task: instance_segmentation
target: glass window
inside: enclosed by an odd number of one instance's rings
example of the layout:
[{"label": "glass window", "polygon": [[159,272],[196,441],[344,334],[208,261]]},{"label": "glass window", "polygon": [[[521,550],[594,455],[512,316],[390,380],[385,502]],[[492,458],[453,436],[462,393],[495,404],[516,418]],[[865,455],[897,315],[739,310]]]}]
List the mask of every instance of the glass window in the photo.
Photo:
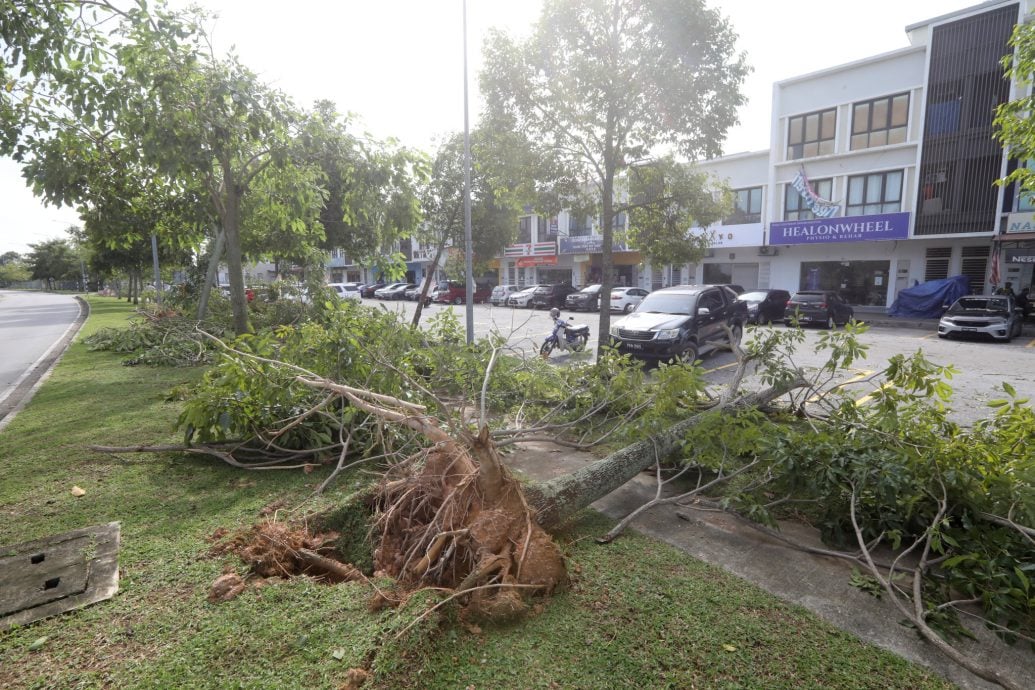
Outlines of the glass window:
[{"label": "glass window", "polygon": [[723,220],[723,224],[728,225],[760,222],[761,218],[762,194],[762,186],[744,189],[734,190],[734,208],[730,216]]},{"label": "glass window", "polygon": [[[809,208],[800,194],[792,185],[788,184],[785,187],[784,220],[808,220],[816,217]],[[819,198],[830,200],[832,191],[832,178],[816,180],[810,180],[811,187]]]},{"label": "glass window", "polygon": [[834,143],[836,120],[836,109],[830,109],[789,118],[788,131],[788,145],[785,157],[790,160],[822,155],[832,154],[834,150]]},{"label": "glass window", "polygon": [[901,207],[903,172],[899,170],[851,177],[848,178],[848,195],[846,215],[868,215],[899,212]]},{"label": "glass window", "polygon": [[532,242],[531,236],[532,218],[531,216],[524,216],[519,219],[518,243],[523,243],[527,244]]},{"label": "glass window", "polygon": [[909,94],[904,93],[855,104],[853,108],[852,134],[850,148],[854,150],[905,142],[908,122]]}]

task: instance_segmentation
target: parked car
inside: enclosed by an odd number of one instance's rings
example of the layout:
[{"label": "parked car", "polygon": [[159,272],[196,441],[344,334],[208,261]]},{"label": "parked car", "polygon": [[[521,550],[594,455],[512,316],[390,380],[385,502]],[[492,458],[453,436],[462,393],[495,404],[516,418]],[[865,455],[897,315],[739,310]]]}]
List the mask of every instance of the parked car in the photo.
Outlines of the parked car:
[{"label": "parked car", "polygon": [[374,297],[381,300],[395,299],[394,295],[398,292],[400,296],[405,292],[405,290],[412,286],[412,284],[404,282],[397,282],[385,286],[374,291]]},{"label": "parked car", "polygon": [[361,286],[360,289],[361,297],[366,298],[373,298],[376,290],[380,289],[386,286],[385,281],[377,281],[375,282],[366,284]]},{"label": "parked car", "polygon": [[[431,298],[433,302],[459,305],[466,303],[466,285],[455,281],[444,281],[439,283],[437,288]],[[491,294],[492,287],[488,284],[476,284],[473,298],[474,304],[487,302]]]},{"label": "parked car", "polygon": [[494,287],[490,296],[490,304],[497,306],[501,306],[506,305],[508,299],[512,294],[521,290],[520,286],[514,285],[499,285]]},{"label": "parked car", "polygon": [[708,284],[718,286],[727,287],[731,289],[738,295],[742,294],[746,291],[741,285],[737,284]]},{"label": "parked car", "polygon": [[747,309],[747,323],[764,324],[783,321],[787,303],[791,297],[788,291],[780,289],[760,289],[748,291],[738,295],[738,300],[745,302]]},{"label": "parked car", "polygon": [[533,295],[540,285],[533,285],[511,294],[507,300],[507,305],[516,308],[530,308]]},{"label": "parked car", "polygon": [[541,284],[534,292],[530,305],[532,309],[541,308],[549,309],[554,307],[561,308],[565,306],[566,297],[577,290],[569,283]]},{"label": "parked car", "polygon": [[[416,301],[420,295],[423,289],[423,284],[420,284],[406,290],[404,294],[404,298],[409,301]],[[429,291],[430,294],[430,288]]]},{"label": "parked car", "polygon": [[342,299],[349,299],[360,300],[360,288],[359,284],[353,283],[330,283],[326,287]]},{"label": "parked car", "polygon": [[649,293],[646,289],[635,287],[617,287],[612,290],[609,302],[609,308],[611,312],[616,312],[629,313],[634,310]]},{"label": "parked car", "polygon": [[577,292],[569,294],[566,298],[565,307],[570,310],[577,311],[581,310],[590,311],[594,311],[599,309],[599,294],[602,286],[599,284],[594,284],[588,286]]},{"label": "parked car", "polygon": [[989,337],[995,340],[1008,341],[1021,334],[1023,322],[1023,308],[1017,305],[1016,299],[1010,295],[996,295],[992,296],[962,296],[954,302],[940,319],[938,327],[939,338],[948,338],[956,336],[977,337]]},{"label": "parked car", "polygon": [[659,290],[649,293],[634,312],[617,320],[610,328],[611,343],[620,351],[641,359],[694,361],[701,355],[729,345],[731,340],[739,344],[747,317],[747,304],[737,300],[735,291],[723,286],[683,285]]},{"label": "parked car", "polygon": [[831,329],[839,325],[847,324],[854,316],[854,309],[834,291],[812,290],[796,292],[787,303],[783,320],[786,325],[791,325],[796,318],[800,325],[819,324]]},{"label": "parked car", "polygon": [[390,300],[404,300],[406,291],[414,288],[417,286],[412,283],[399,283],[394,285],[383,288],[379,291],[383,296],[383,299]]}]

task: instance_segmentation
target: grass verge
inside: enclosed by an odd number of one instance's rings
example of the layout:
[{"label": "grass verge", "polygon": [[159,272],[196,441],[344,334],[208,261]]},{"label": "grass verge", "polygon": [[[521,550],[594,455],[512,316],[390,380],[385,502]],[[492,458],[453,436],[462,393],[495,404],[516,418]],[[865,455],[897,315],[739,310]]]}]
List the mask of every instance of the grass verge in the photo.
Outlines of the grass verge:
[{"label": "grass verge", "polygon": [[[483,629],[453,621],[439,629],[433,616],[395,641],[395,635],[431,602],[430,595],[415,597],[406,608],[372,613],[366,607],[371,588],[363,583],[325,587],[303,578],[276,583],[218,606],[206,602],[208,584],[227,569],[244,570],[238,562],[210,556],[208,536],[220,527],[233,529],[254,523],[265,506],[301,506],[322,474],[243,472],[208,460],[142,455],[112,456],[93,453],[85,446],[176,442],[173,426],[180,407],[171,392],[198,381],[199,370],[123,367],[117,354],[88,351],[78,338],[31,404],[0,434],[0,543],[13,543],[114,519],[122,522],[121,590],[113,600],[0,634],[0,688],[163,687],[225,688],[339,687],[349,667],[368,666],[376,672],[365,687],[489,688],[736,687],[916,688],[949,686],[932,674],[828,626],[800,608],[788,606],[756,588],[655,541],[632,534],[603,549],[589,539],[610,527],[604,517],[588,512],[559,537],[575,577],[573,589],[540,604],[529,619],[511,626]],[[91,297],[92,314],[82,334],[126,322],[131,308],[115,299]],[[328,502],[352,490],[345,479]],[[87,492],[77,499],[70,492],[74,485]]]}]

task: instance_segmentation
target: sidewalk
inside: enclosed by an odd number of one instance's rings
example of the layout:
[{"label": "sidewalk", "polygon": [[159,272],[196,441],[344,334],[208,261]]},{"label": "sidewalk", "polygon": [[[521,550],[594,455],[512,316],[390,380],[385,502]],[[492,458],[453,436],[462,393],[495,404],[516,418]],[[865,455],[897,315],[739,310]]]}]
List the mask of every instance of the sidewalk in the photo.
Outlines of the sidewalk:
[{"label": "sidewalk", "polygon": [[[853,566],[846,560],[808,554],[792,548],[749,527],[725,513],[662,505],[640,516],[630,527],[749,581],[792,604],[801,605],[825,621],[864,640],[931,669],[966,690],[997,688],[949,661],[910,629],[898,624],[903,616],[884,598],[875,598],[848,584]],[[505,461],[522,474],[538,481],[568,473],[595,459],[592,455],[542,444],[523,444],[519,452],[505,456]],[[1022,643],[1007,648],[982,627],[974,631],[979,641],[958,645],[963,651],[1008,673],[1019,686],[1029,685],[1035,677],[1035,654]],[[655,496],[655,476],[644,473],[592,506],[613,519],[620,519]],[[821,546],[815,531],[800,524],[781,524],[781,533],[797,541]]]}]

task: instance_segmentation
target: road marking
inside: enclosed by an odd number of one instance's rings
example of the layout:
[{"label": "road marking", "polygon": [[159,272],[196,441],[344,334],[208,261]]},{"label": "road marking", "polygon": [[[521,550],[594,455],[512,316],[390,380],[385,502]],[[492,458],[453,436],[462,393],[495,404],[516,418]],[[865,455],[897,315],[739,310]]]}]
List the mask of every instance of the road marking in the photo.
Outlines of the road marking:
[{"label": "road marking", "polygon": [[[870,393],[856,400],[855,403],[856,406],[861,406],[865,404],[877,394],[876,390],[874,393]],[[885,382],[878,387],[878,390],[881,391],[893,387],[893,384],[889,382]]]},{"label": "road marking", "polygon": [[938,334],[936,333],[932,333],[924,336],[922,336],[918,339],[930,339],[938,336]]},{"label": "road marking", "polygon": [[[863,380],[870,376],[875,372],[867,370],[863,370],[858,374],[837,384],[838,388],[843,387],[849,384]],[[824,397],[822,393],[809,397],[806,402],[809,403],[815,403]]]},{"label": "road marking", "polygon": [[738,362],[732,362],[727,364],[718,366],[710,369],[705,369],[703,373],[709,373],[715,371],[732,367],[737,366]]}]

